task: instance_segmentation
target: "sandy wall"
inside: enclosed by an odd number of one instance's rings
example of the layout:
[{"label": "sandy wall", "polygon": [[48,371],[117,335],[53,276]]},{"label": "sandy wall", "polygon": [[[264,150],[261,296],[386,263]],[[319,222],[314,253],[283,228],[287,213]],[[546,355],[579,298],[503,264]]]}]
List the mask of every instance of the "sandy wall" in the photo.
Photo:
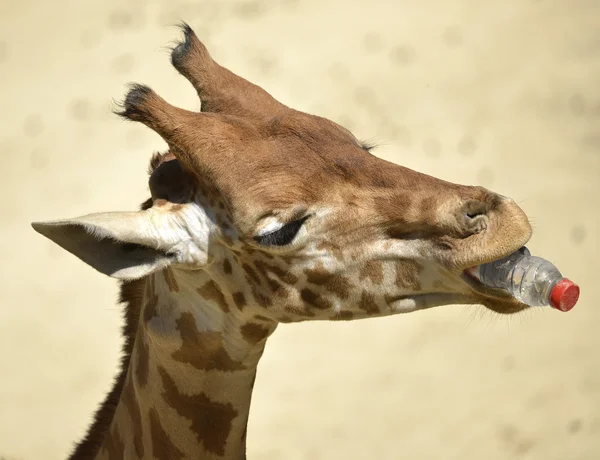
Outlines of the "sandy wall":
[{"label": "sandy wall", "polygon": [[147,82],[172,103],[194,110],[198,105],[192,88],[170,67],[167,48],[178,32],[169,25],[183,18],[192,25],[220,62],[269,90],[286,104],[335,119],[365,138],[383,142],[379,156],[451,181],[482,185],[516,199],[531,217],[536,230],[529,249],[551,260],[583,289],[580,303],[569,315],[541,309],[504,319],[475,307],[446,307],[415,314],[352,323],[283,325],[270,341],[259,369],[248,437],[249,459],[479,459],[600,460],[600,295],[597,289],[600,176],[600,3],[596,0],[391,1],[387,0],[137,1],[0,1],[0,229],[0,455],[10,459],[61,459],[84,431],[95,408],[111,385],[120,346],[116,285],[32,231],[28,222],[100,211],[133,209],[147,197],[145,171],[150,152],[164,147],[162,141],[145,127],[126,123],[111,115],[112,99],[122,98],[127,81]]}]

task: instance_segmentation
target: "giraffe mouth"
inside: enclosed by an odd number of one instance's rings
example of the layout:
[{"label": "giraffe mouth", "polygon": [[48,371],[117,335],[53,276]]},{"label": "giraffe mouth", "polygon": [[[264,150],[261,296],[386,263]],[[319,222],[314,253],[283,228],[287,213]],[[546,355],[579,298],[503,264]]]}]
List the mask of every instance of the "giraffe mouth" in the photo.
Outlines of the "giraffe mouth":
[{"label": "giraffe mouth", "polygon": [[474,275],[471,268],[463,271],[461,278],[470,289],[472,298],[476,299],[474,303],[479,303],[492,310],[499,313],[514,313],[531,307],[521,302],[508,292],[502,289],[489,287],[480,282]]},{"label": "giraffe mouth", "polygon": [[521,311],[531,307],[516,299],[512,294],[502,289],[489,287],[480,282],[474,275],[471,268],[463,270],[458,277],[462,282],[462,287],[455,291],[435,292],[425,292],[399,296],[388,299],[388,303],[396,312],[408,312],[446,305],[481,305],[495,312],[502,314],[509,314]]},{"label": "giraffe mouth", "polygon": [[[520,301],[507,291],[503,289],[488,286],[479,280],[477,269],[484,264],[480,264],[464,269],[459,277],[467,285],[471,292],[471,296],[479,303],[490,309],[500,313],[509,313],[523,310],[531,307]],[[483,263],[489,263],[498,261],[518,252],[529,252],[523,244],[517,248],[509,251],[499,257],[495,257],[493,260],[489,260]]]},{"label": "giraffe mouth", "polygon": [[[490,287],[481,282],[477,274],[479,270],[476,270],[484,264],[481,264],[464,269],[462,273],[462,278],[468,285],[479,293],[490,295],[501,298],[515,298],[509,293],[502,289]],[[498,261],[518,252],[522,252],[526,251],[528,255],[529,253],[528,249],[524,246],[522,246],[518,249],[500,257],[494,259],[485,263],[490,263]]]},{"label": "giraffe mouth", "polygon": [[498,288],[492,288],[485,285],[475,277],[473,271],[475,267],[464,270],[461,278],[470,288],[479,294],[482,294],[495,297],[502,299],[509,298],[513,298],[513,296],[508,292]]}]

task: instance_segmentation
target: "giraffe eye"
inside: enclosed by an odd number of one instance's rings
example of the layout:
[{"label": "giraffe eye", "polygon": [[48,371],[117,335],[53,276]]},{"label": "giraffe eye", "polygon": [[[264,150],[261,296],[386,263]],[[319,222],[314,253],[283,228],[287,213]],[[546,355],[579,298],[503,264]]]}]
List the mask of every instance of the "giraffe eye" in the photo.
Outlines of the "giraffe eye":
[{"label": "giraffe eye", "polygon": [[301,219],[285,224],[284,226],[277,230],[254,238],[258,243],[264,246],[284,246],[292,243],[305,221],[307,220],[308,216]]}]

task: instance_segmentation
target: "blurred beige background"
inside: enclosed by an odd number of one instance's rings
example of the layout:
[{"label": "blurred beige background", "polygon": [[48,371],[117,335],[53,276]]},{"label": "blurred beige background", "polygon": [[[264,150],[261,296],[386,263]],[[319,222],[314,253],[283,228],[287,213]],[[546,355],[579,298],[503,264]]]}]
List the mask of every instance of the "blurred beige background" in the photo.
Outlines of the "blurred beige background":
[{"label": "blurred beige background", "polygon": [[191,86],[170,67],[167,47],[179,34],[171,25],[182,18],[191,23],[218,61],[269,90],[286,104],[340,121],[362,138],[384,142],[375,154],[454,182],[483,185],[517,200],[531,217],[536,230],[529,249],[553,262],[583,289],[579,305],[569,314],[539,309],[505,319],[475,307],[449,307],[403,316],[351,323],[282,325],[269,343],[260,367],[251,414],[248,443],[249,459],[479,459],[600,460],[600,294],[598,290],[600,167],[600,6],[599,0],[429,0],[413,1],[381,0],[170,0],[152,1],[0,0],[0,159],[2,163],[0,260],[0,458],[61,460],[84,432],[98,403],[110,387],[119,354],[121,313],[116,304],[116,285],[32,231],[29,222],[107,210],[131,210],[146,198],[146,165],[153,150],[165,147],[159,138],[143,126],[121,121],[110,113],[113,98],[121,99],[127,81],[147,82],[171,102],[193,110],[199,105]]}]

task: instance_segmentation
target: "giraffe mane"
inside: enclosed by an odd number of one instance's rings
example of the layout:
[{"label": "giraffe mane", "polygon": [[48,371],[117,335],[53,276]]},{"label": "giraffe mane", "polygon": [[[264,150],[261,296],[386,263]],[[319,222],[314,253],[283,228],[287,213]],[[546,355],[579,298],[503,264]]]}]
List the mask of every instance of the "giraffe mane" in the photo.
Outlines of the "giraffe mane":
[{"label": "giraffe mane", "polygon": [[[119,370],[115,378],[111,389],[94,414],[93,421],[89,427],[84,438],[76,444],[69,458],[70,460],[94,458],[101,447],[105,437],[108,432],[121,396],[129,367],[132,352],[134,345],[143,298],[143,291],[146,277],[132,281],[120,281],[119,286],[119,304],[124,304],[124,324],[121,331],[124,342],[122,348]],[[152,156],[149,166],[149,175],[163,163],[172,159],[172,154],[168,151],[163,153],[155,152]],[[141,204],[141,209],[147,209],[152,206],[153,200],[150,198]]]},{"label": "giraffe mane", "polygon": [[131,355],[133,349],[143,297],[143,290],[145,278],[133,281],[120,281],[120,288],[119,303],[125,306],[123,315],[125,320],[122,330],[124,340],[119,370],[110,391],[95,413],[93,420],[84,438],[77,444],[69,458],[70,460],[94,458],[101,447],[105,437],[108,432],[123,389],[129,366]]}]

